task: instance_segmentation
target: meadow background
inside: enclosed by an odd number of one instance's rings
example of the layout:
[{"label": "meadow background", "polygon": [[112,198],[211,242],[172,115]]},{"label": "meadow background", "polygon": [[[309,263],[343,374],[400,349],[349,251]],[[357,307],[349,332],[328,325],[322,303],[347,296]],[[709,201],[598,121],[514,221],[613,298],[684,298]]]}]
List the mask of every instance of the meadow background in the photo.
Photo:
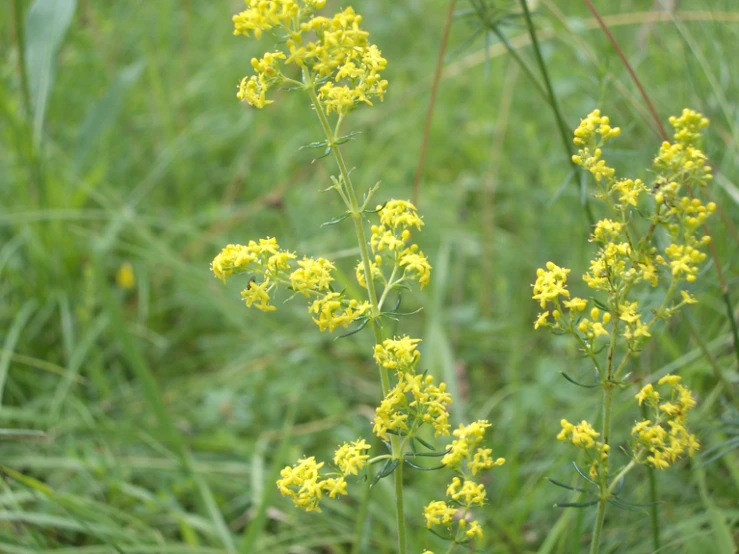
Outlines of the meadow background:
[{"label": "meadow background", "polygon": [[[363,505],[363,485],[355,483],[353,499],[325,504],[323,515],[304,514],[278,495],[273,482],[278,469],[307,453],[326,459],[340,442],[370,435],[370,419],[380,394],[368,335],[338,340],[317,331],[300,301],[268,314],[246,309],[238,299],[243,283],[220,284],[207,265],[223,245],[269,235],[291,250],[336,260],[342,286],[356,287],[352,272],[357,254],[350,231],[320,226],[342,212],[337,197],[322,192],[335,168],[301,146],[320,139],[320,128],[302,96],[278,93],[277,103],[260,112],[236,101],[236,85],[264,45],[232,35],[231,15],[244,8],[239,0],[9,1],[0,4],[0,547],[0,553],[228,553],[392,553],[395,535],[390,482],[380,481]],[[530,299],[535,270],[550,259],[581,274],[594,250],[587,241],[590,227],[550,108],[495,35],[480,32],[466,0],[458,0],[439,87],[418,203],[426,224],[420,242],[434,269],[430,286],[403,306],[426,309],[403,322],[405,332],[423,338],[424,362],[455,393],[452,421],[490,419],[494,456],[506,456],[506,465],[492,472],[481,553],[575,553],[585,551],[593,511],[552,507],[574,499],[546,478],[573,483],[572,448],[555,440],[561,419],[595,418],[599,394],[567,383],[560,371],[589,383],[595,378],[569,342],[532,328],[538,306]],[[656,476],[664,552],[731,554],[739,543],[739,435],[737,360],[716,267],[709,261],[693,291],[700,300],[659,332],[633,366],[632,380],[669,371],[680,374],[700,400],[691,421],[703,444],[703,454]],[[737,311],[738,283],[739,7],[734,0],[626,1],[596,3],[664,120],[688,106],[711,118],[705,147],[717,174],[709,194],[725,214],[710,221],[717,254]],[[360,190],[382,180],[378,198],[408,198],[412,191],[448,1],[437,0],[378,0],[353,3],[388,61],[386,102],[354,113],[348,126],[362,133],[344,149]],[[598,106],[624,131],[606,154],[619,174],[643,178],[661,140],[633,82],[590,13],[580,0],[541,0],[533,7],[543,55],[569,129]],[[647,508],[609,509],[604,551],[634,554],[653,552]],[[441,548],[421,524],[423,504],[445,493],[439,475],[408,472],[412,551]],[[535,66],[523,19],[511,18],[500,29],[519,55]],[[615,422],[623,442],[635,417],[634,388],[623,391]],[[625,482],[624,499],[648,503],[650,482],[642,468]],[[129,263],[136,283],[129,289],[116,276]]]}]

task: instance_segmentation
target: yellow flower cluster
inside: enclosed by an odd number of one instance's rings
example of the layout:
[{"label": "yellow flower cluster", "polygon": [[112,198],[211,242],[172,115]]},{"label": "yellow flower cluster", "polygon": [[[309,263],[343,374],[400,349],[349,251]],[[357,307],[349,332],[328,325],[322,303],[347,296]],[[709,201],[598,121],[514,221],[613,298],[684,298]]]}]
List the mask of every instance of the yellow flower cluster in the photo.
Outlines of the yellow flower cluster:
[{"label": "yellow flower cluster", "polygon": [[335,269],[334,264],[323,258],[313,258],[305,257],[297,262],[297,269],[292,265],[296,255],[280,248],[275,238],[265,238],[257,242],[251,241],[246,245],[229,244],[213,260],[211,268],[217,278],[225,282],[228,277],[248,272],[253,276],[241,294],[248,307],[254,307],[265,312],[273,311],[277,308],[271,303],[272,293],[278,284],[285,286],[310,298],[314,298],[308,307],[309,313],[316,314],[313,319],[321,331],[327,330],[331,332],[340,326],[345,328],[357,319],[367,314],[370,309],[370,303],[346,298],[343,294],[331,291],[330,284],[334,280],[332,273]]},{"label": "yellow flower cluster", "polygon": [[575,425],[562,418],[561,423],[562,429],[557,436],[557,440],[569,442],[576,447],[582,449],[587,453],[590,464],[590,476],[594,479],[598,476],[601,470],[607,463],[610,446],[601,442],[596,440],[601,434],[596,432],[590,423],[584,420],[579,424]]},{"label": "yellow flower cluster", "polygon": [[321,332],[328,329],[331,333],[340,326],[347,328],[350,324],[370,311],[371,305],[366,301],[359,301],[355,299],[345,299],[341,293],[330,292],[315,300],[308,310],[318,316],[311,319],[318,325]]},{"label": "yellow flower cluster", "polygon": [[377,46],[369,42],[368,33],[360,29],[362,18],[349,7],[329,18],[315,14],[325,6],[325,0],[246,0],[247,9],[233,17],[235,35],[254,36],[259,40],[263,32],[277,28],[281,29],[287,38],[284,51],[267,53],[261,60],[254,57],[252,64],[255,74],[242,79],[237,97],[260,109],[274,101],[265,99],[269,89],[284,83],[301,84],[282,73],[282,64],[293,64],[302,70],[304,83],[312,87],[314,81],[320,82],[319,95],[328,113],[335,112],[343,116],[361,103],[372,104],[372,99],[376,97],[382,100],[388,84],[381,75],[387,63]]},{"label": "yellow flower cluster", "polygon": [[574,143],[580,148],[577,155],[572,156],[573,161],[587,170],[594,175],[595,179],[599,182],[604,178],[609,179],[613,177],[615,170],[607,166],[605,160],[600,159],[602,155],[601,147],[612,138],[620,136],[620,127],[611,127],[609,118],[601,115],[599,110],[595,110],[585,118],[574,132],[575,136]]},{"label": "yellow flower cluster", "polygon": [[420,359],[420,352],[417,351],[417,346],[421,339],[413,339],[407,336],[400,337],[402,338],[387,339],[381,344],[376,345],[374,351],[374,357],[378,365],[386,369],[390,369],[399,373],[404,372],[410,372],[415,373],[415,369],[417,364]]},{"label": "yellow flower cluster", "polygon": [[[414,228],[420,231],[423,222],[415,207],[411,202],[403,200],[390,200],[383,206],[377,206],[380,217],[380,225],[373,225],[371,229],[370,246],[375,256],[375,262],[379,267],[384,261],[388,261],[393,267],[393,275],[402,270],[402,275],[393,283],[397,284],[405,280],[417,280],[422,288],[429,283],[431,267],[426,257],[416,244],[409,244],[411,233]],[[357,266],[357,278],[361,285],[366,287],[363,267]],[[379,277],[383,279],[381,270],[375,275],[375,265],[372,269],[374,278]]]},{"label": "yellow flower cluster", "polygon": [[[599,247],[582,279],[591,289],[608,294],[609,308],[600,321],[592,313],[601,313],[596,307],[592,310],[590,320],[577,315],[586,309],[587,301],[577,298],[561,301],[569,296],[567,277],[569,270],[548,262],[547,269],[538,269],[533,298],[544,309],[551,303],[551,309],[539,314],[534,324],[535,328],[544,326],[579,334],[588,341],[610,335],[609,324],[618,326],[620,335],[633,346],[651,336],[650,329],[656,319],[668,317],[684,304],[687,292],[682,291],[684,302],[671,306],[667,304],[649,322],[645,322],[638,301],[629,298],[636,284],[647,283],[655,288],[666,276],[670,295],[680,282],[693,282],[706,255],[702,250],[711,239],[706,236],[696,236],[699,228],[716,209],[715,203],[703,204],[699,199],[681,195],[681,190],[695,184],[702,185],[711,176],[704,163],[705,157],[698,147],[700,132],[709,122],[695,111],[685,110],[681,117],[669,119],[675,128],[675,144],[664,143],[654,165],[657,175],[651,190],[640,179],[618,179],[602,158],[601,146],[620,134],[620,129],[610,126],[610,119],[596,110],[583,119],[575,132],[574,143],[580,148],[573,161],[595,175],[600,192],[595,195],[606,203],[612,215],[596,222],[590,240]],[[644,217],[639,209],[642,196],[653,195],[653,215],[649,217],[650,228],[642,238],[634,235],[635,222]],[[662,228],[671,241],[662,249],[656,246],[655,234]]]},{"label": "yellow flower cluster", "polygon": [[347,494],[347,487],[346,476],[351,475],[357,475],[366,465],[369,456],[365,453],[370,447],[363,439],[342,445],[335,451],[334,462],[337,470],[324,475],[320,474],[325,462],[317,463],[314,457],[300,459],[294,466],[288,466],[281,470],[281,479],[277,481],[278,488],[283,496],[289,496],[293,501],[295,505],[309,511],[321,511],[319,503],[325,493],[332,499],[338,496]]},{"label": "yellow flower cluster", "polygon": [[417,375],[411,372],[400,373],[398,383],[390,390],[377,408],[373,430],[376,435],[384,440],[388,440],[388,433],[399,434],[413,434],[424,423],[430,424],[434,431],[435,436],[449,435],[449,426],[447,406],[452,402],[451,396],[446,390],[446,383],[441,383],[437,386],[433,384],[433,377],[429,376]]},{"label": "yellow flower cluster", "polygon": [[[428,528],[440,525],[446,527],[450,537],[459,542],[482,537],[482,528],[477,521],[468,522],[467,515],[471,509],[485,504],[487,497],[485,486],[473,479],[480,471],[504,464],[504,458],[492,459],[492,449],[481,447],[485,432],[491,425],[487,420],[480,420],[467,425],[462,425],[453,433],[456,438],[453,442],[448,452],[442,459],[442,464],[455,470],[457,474],[446,489],[447,501],[433,501],[425,507],[424,514]],[[457,529],[453,531],[454,517],[459,511],[461,517],[457,518]]]},{"label": "yellow flower cluster", "polygon": [[254,276],[241,294],[248,307],[254,307],[265,312],[277,310],[275,306],[270,303],[270,293],[274,288],[279,280],[285,277],[285,272],[290,271],[290,260],[295,258],[295,255],[285,250],[281,250],[275,238],[268,238],[257,241],[250,241],[247,245],[229,244],[215,257],[211,265],[211,269],[217,278],[225,282],[227,278],[235,274],[250,273],[262,277],[262,282],[258,282]]},{"label": "yellow flower cluster", "polygon": [[[542,309],[546,308],[548,303],[552,303],[554,307],[552,315],[557,322],[561,314],[561,309],[559,297],[570,298],[570,293],[567,289],[567,276],[571,270],[559,267],[551,261],[546,263],[546,270],[541,268],[537,269],[537,278],[533,288],[533,299],[539,302]],[[535,325],[535,329],[548,324],[549,310],[538,315]],[[580,306],[580,299],[572,299],[579,302],[575,304],[577,311],[581,311]]]},{"label": "yellow flower cluster", "polygon": [[641,421],[635,424],[631,432],[635,439],[634,449],[636,460],[642,461],[646,454],[646,463],[657,469],[667,468],[676,461],[686,452],[691,456],[701,447],[695,436],[687,431],[685,424],[688,412],[696,405],[689,389],[680,384],[681,377],[667,374],[658,381],[658,385],[667,385],[670,389],[670,400],[661,402],[661,395],[650,383],[642,388],[636,397],[640,405],[645,404],[653,411],[653,418]]},{"label": "yellow flower cluster", "polygon": [[702,138],[701,131],[708,126],[709,120],[693,110],[685,109],[680,117],[672,117],[668,120],[675,130],[673,135],[674,143],[664,142],[654,162],[654,168],[662,174],[658,184],[677,183],[694,183],[700,186],[705,186],[712,178],[711,168],[706,165],[706,156],[698,147]]}]

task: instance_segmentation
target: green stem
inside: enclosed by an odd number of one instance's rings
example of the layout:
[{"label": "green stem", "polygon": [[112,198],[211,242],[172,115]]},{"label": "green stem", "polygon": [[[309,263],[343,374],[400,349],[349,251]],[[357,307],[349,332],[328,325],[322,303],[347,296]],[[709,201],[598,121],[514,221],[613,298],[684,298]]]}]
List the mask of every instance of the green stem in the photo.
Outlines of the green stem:
[{"label": "green stem", "polygon": [[[612,330],[607,362],[606,375],[601,375],[603,391],[603,444],[610,447],[611,420],[612,416],[613,374],[613,358],[618,330],[618,320],[616,320]],[[608,476],[610,456],[610,451],[603,461],[600,473],[600,496],[591,545],[590,554],[598,554],[607,505],[611,491],[608,485]]]},{"label": "green stem", "polygon": [[618,485],[619,481],[620,481],[636,466],[637,462],[634,458],[614,477],[607,491],[608,499],[613,492],[613,491]]},{"label": "green stem", "polygon": [[396,500],[396,519],[398,523],[398,550],[399,554],[406,554],[406,538],[404,506],[403,485],[403,462],[401,461],[394,472]]},{"label": "green stem", "polygon": [[[659,516],[659,511],[657,485],[655,471],[650,465],[646,466],[649,483],[650,519],[652,532],[653,548],[655,551],[659,551],[661,547]],[[641,408],[642,418],[647,420],[648,416],[646,403]]]},{"label": "green stem", "polygon": [[[569,162],[571,164],[576,175],[580,174],[580,168],[572,159],[572,154],[570,138],[570,133],[565,122],[558,103],[545,62],[542,55],[535,28],[526,0],[519,0],[524,14],[535,55],[548,95],[548,100],[554,114],[561,139],[564,148]],[[595,219],[589,202],[587,201],[587,197],[583,197],[583,202],[585,210],[591,225],[595,223]],[[581,188],[585,184],[581,181]]]},{"label": "green stem", "polygon": [[[356,193],[343,157],[339,148],[335,143],[337,138],[332,129],[327,116],[316,94],[311,76],[306,71],[304,75],[305,85],[327,140],[335,159],[345,188],[346,196],[349,200],[347,207],[354,224],[365,274],[365,278],[371,310],[372,326],[377,344],[381,344],[383,339],[379,318],[380,314],[378,301],[371,270],[371,260],[366,236],[363,224],[363,215],[358,202]],[[401,460],[395,472],[396,506],[396,518],[397,516],[399,554],[406,554],[405,521],[403,505],[402,466],[402,453],[397,435],[391,435],[391,447],[393,460]],[[378,365],[382,389],[383,397],[387,396],[390,386],[388,371]]]},{"label": "green stem", "polygon": [[[607,482],[608,474],[609,457],[606,457],[604,465],[601,469],[601,476],[600,489],[601,493],[596,517],[590,551],[590,554],[598,554],[600,544],[600,540],[604,522],[609,493]],[[603,432],[604,444],[609,444],[609,440],[611,423],[611,405],[613,388],[610,383],[604,383],[603,414]]]},{"label": "green stem", "polygon": [[14,0],[13,4],[14,24],[15,36],[18,53],[18,68],[21,84],[21,94],[25,112],[30,122],[32,108],[31,105],[30,90],[26,68],[25,49],[25,30],[23,18],[23,4],[21,0]]}]

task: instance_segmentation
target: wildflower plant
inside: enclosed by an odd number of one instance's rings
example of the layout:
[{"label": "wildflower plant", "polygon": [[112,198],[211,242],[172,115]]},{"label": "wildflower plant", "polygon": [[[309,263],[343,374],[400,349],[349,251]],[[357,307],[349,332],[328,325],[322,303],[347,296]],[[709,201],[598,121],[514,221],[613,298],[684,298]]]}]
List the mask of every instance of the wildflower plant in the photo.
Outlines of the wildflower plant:
[{"label": "wildflower plant", "polygon": [[[490,424],[484,420],[461,426],[453,432],[455,438],[449,448],[439,448],[428,442],[451,434],[448,407],[453,401],[444,383],[438,383],[421,367],[420,340],[406,335],[386,337],[386,322],[408,314],[398,313],[400,293],[415,286],[423,288],[430,282],[431,264],[414,240],[425,223],[412,202],[392,199],[380,204],[372,203],[379,184],[368,188],[360,200],[340,148],[354,133],[342,135],[343,120],[359,107],[382,100],[389,83],[381,77],[387,62],[361,26],[362,19],[350,6],[328,18],[319,14],[326,0],[246,0],[247,8],[233,18],[235,34],[260,38],[266,31],[275,35],[282,48],[250,60],[254,73],[240,80],[237,97],[259,110],[273,104],[277,88],[305,93],[317,117],[325,138],[308,146],[322,149],[324,156],[333,155],[338,171],[328,188],[339,196],[346,211],[329,224],[352,222],[361,254],[354,273],[365,296],[359,299],[334,288],[336,266],[329,259],[302,256],[281,247],[273,236],[227,246],[212,260],[212,272],[223,281],[241,275],[247,280],[241,295],[247,306],[266,312],[276,311],[278,294],[306,299],[308,313],[321,332],[353,327],[344,337],[370,327],[376,342],[372,353],[378,368],[383,398],[376,410],[372,432],[387,446],[387,453],[371,456],[369,443],[363,438],[339,446],[330,465],[310,455],[283,469],[277,482],[278,490],[304,510],[320,512],[322,501],[347,495],[351,479],[361,476],[375,481],[394,474],[399,553],[407,553],[403,488],[403,466],[420,469],[450,469],[454,474],[446,492],[446,499],[429,502],[424,511],[427,527],[451,544],[448,551],[482,537],[482,525],[472,517],[472,509],[485,504],[487,496],[479,474],[505,462],[503,458],[494,459],[482,441]],[[428,467],[427,459],[440,459],[440,466]],[[382,465],[371,475],[376,464]]]},{"label": "wildflower plant", "polygon": [[691,456],[700,447],[696,438],[686,427],[686,416],[695,403],[690,390],[679,383],[680,376],[666,375],[658,381],[657,388],[647,383],[636,396],[638,404],[647,406],[648,418],[634,423],[630,442],[623,449],[630,461],[619,467],[613,461],[612,417],[614,392],[625,388],[629,363],[650,339],[657,324],[672,318],[683,306],[698,302],[687,288],[697,280],[710,237],[702,234],[703,223],[717,209],[713,202],[705,204],[691,193],[711,181],[711,171],[700,148],[701,133],[709,121],[695,111],[685,109],[681,116],[669,118],[674,130],[674,142],[663,142],[653,163],[651,182],[618,176],[603,157],[604,144],[620,135],[620,128],[611,126],[609,118],[596,110],[583,119],[573,135],[579,153],[572,160],[593,175],[597,188],[595,197],[605,204],[607,216],[595,224],[590,241],[596,245],[596,252],[582,279],[591,292],[590,298],[574,297],[569,290],[569,270],[550,262],[538,270],[532,296],[542,309],[534,324],[534,328],[547,327],[558,333],[572,336],[597,373],[602,394],[602,417],[598,431],[588,420],[575,425],[564,418],[557,439],[571,444],[582,452],[588,466],[584,472],[576,465],[577,470],[593,489],[595,499],[575,506],[598,505],[590,553],[598,553],[607,504],[625,505],[618,495],[624,478],[636,465],[646,465],[659,470],[668,468],[684,455]]}]

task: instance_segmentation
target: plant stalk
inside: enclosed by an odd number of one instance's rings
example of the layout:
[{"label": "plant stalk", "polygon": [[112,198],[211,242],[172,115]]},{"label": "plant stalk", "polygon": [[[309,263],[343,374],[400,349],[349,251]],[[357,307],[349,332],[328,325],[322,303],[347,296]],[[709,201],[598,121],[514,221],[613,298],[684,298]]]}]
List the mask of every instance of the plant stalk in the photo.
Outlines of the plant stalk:
[{"label": "plant stalk", "polygon": [[[568,129],[558,103],[546,65],[544,61],[532,17],[526,0],[519,0],[523,12],[526,20],[527,26],[538,65],[543,78],[547,93],[548,98],[548,102],[551,107],[555,117],[562,144],[564,148],[569,162],[573,168],[574,175],[578,175],[582,176],[582,170],[572,159],[571,138],[571,134]],[[595,218],[591,207],[587,197],[583,195],[583,206],[591,226],[595,224]],[[580,183],[581,193],[584,192],[585,186],[584,181],[581,179]]]},{"label": "plant stalk", "polygon": [[[347,207],[354,224],[365,274],[369,300],[371,307],[371,321],[377,345],[382,343],[382,332],[379,319],[380,314],[378,301],[371,270],[371,260],[365,232],[363,225],[363,216],[358,202],[356,193],[343,157],[336,142],[336,137],[321,103],[316,94],[310,76],[306,74],[305,79],[308,93],[312,102],[329,146],[335,158],[349,203]],[[396,515],[398,530],[398,554],[406,554],[406,543],[402,475],[402,453],[397,435],[391,435],[391,441],[392,459],[401,461],[395,471]],[[379,367],[383,397],[387,396],[390,386],[388,372],[385,368]]]}]

